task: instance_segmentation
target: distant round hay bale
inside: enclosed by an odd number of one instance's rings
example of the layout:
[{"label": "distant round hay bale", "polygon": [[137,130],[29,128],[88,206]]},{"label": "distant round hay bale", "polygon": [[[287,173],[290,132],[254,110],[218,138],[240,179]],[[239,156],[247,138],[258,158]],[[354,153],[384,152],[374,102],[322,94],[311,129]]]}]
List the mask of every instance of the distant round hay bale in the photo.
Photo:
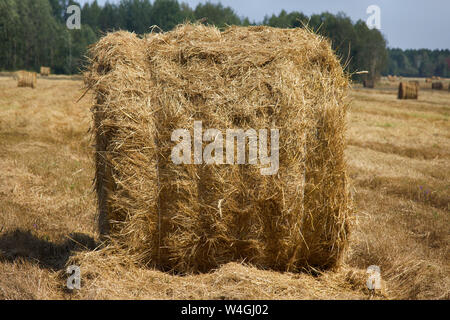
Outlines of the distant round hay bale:
[{"label": "distant round hay bale", "polygon": [[[109,33],[91,48],[89,71],[84,74],[86,86],[94,90],[93,131],[96,141],[96,189],[98,200],[100,231],[111,238],[113,244],[140,263],[178,272],[205,272],[231,261],[245,261],[263,268],[297,271],[310,267],[325,269],[338,266],[348,245],[348,236],[353,215],[344,155],[348,80],[328,40],[303,29],[279,29],[267,27],[231,27],[222,32],[213,27],[186,24],[166,33],[149,35],[142,40],[130,32]],[[176,164],[170,158],[176,143],[171,140],[174,129],[187,129],[192,136],[194,121],[202,121],[204,129],[215,128],[224,135],[226,129],[279,130],[279,169],[275,175],[261,175],[262,164]]]},{"label": "distant round hay bale", "polygon": [[394,82],[398,80],[397,77],[398,76],[390,75],[389,74],[388,79],[390,82]]},{"label": "distant round hay bale", "polygon": [[443,90],[444,87],[442,82],[433,82],[432,85],[432,89],[435,90]]},{"label": "distant round hay bale", "polygon": [[28,72],[24,70],[20,70],[13,73],[13,79],[18,81],[22,74],[26,72]]},{"label": "distant round hay bale", "polygon": [[43,76],[49,76],[51,72],[51,71],[50,67],[41,66],[40,71],[40,75]]},{"label": "distant round hay bale", "polygon": [[363,87],[368,88],[374,88],[375,86],[375,81],[372,79],[367,79],[363,80]]},{"label": "distant round hay bale", "polygon": [[418,99],[419,85],[420,84],[416,81],[413,81],[409,82],[402,82],[399,84],[398,95],[398,99]]},{"label": "distant round hay bale", "polygon": [[37,79],[37,75],[35,72],[19,71],[18,73],[17,71],[18,87],[29,87],[34,88],[36,87]]}]

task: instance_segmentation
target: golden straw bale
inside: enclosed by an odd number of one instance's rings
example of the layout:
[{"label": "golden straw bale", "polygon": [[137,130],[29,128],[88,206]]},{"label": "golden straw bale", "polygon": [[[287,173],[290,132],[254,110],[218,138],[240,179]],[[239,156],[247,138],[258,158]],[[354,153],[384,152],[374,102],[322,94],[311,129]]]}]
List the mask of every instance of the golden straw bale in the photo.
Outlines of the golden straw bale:
[{"label": "golden straw bale", "polygon": [[413,81],[409,82],[401,82],[399,85],[398,95],[398,99],[418,99],[419,85],[420,84],[416,81]]},{"label": "golden straw bale", "polygon": [[28,87],[35,88],[36,86],[37,78],[37,74],[34,72],[20,71],[17,73],[18,81],[18,87]]},{"label": "golden straw bale", "polygon": [[433,82],[432,85],[432,89],[435,90],[443,90],[443,83],[441,82]]},{"label": "golden straw bale", "polygon": [[[149,35],[142,39],[131,33],[121,31],[108,34],[91,48],[89,71],[84,74],[86,87],[94,90],[93,126],[96,143],[96,182],[101,232],[108,235],[115,246],[140,263],[178,272],[205,272],[231,261],[245,261],[263,268],[296,271],[309,267],[324,269],[338,266],[347,247],[353,211],[350,197],[344,156],[348,79],[328,40],[305,29],[281,29],[266,27],[230,27],[222,32],[215,27],[188,24],[179,26],[170,32]],[[187,129],[192,136],[194,121],[202,121],[203,128],[216,128],[223,133],[228,129],[278,129],[280,133],[279,148],[279,171],[273,175],[261,175],[262,164],[174,164],[170,154],[176,144],[170,138],[175,129]]]},{"label": "golden straw bale", "polygon": [[49,76],[51,72],[51,71],[50,67],[47,67],[41,66],[40,71],[41,76]]}]

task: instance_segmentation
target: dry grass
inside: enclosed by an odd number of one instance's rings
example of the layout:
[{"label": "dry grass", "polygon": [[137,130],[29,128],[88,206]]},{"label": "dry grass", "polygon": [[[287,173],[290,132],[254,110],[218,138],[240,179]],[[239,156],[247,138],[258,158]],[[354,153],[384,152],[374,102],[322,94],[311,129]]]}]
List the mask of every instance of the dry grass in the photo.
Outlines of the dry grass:
[{"label": "dry grass", "polygon": [[[371,298],[406,299],[450,299],[449,239],[450,105],[448,91],[431,92],[431,88],[422,90],[418,100],[397,100],[396,91],[398,84],[381,83],[377,89],[367,90],[357,86],[350,92],[353,100],[350,107],[347,156],[356,204],[357,220],[345,265],[340,270],[316,275],[283,273],[255,269],[249,266],[232,263],[204,275],[175,276],[155,270],[125,264],[113,253],[92,250],[99,238],[95,223],[95,196],[92,190],[93,168],[88,130],[90,123],[90,95],[75,103],[81,95],[81,81],[40,79],[39,90],[17,88],[14,79],[0,77],[0,226],[0,298],[9,299],[222,299],[366,299],[371,297],[365,286],[365,270],[370,264],[380,265],[386,290]],[[82,259],[82,289],[75,294],[64,290],[65,281],[64,268],[70,256],[76,255]]]}]

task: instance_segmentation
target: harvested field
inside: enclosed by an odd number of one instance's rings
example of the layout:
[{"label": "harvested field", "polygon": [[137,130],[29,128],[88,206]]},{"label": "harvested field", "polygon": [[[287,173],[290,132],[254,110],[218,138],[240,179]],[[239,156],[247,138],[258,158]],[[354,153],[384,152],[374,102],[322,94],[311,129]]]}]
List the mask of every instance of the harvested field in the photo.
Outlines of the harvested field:
[{"label": "harvested field", "polygon": [[[449,235],[450,163],[450,94],[446,91],[431,91],[431,85],[422,90],[418,100],[397,100],[397,84],[381,83],[377,89],[364,89],[357,85],[350,92],[351,99],[347,136],[348,146],[346,153],[356,210],[356,222],[344,264],[339,270],[315,274],[280,272],[257,269],[244,263],[230,263],[208,273],[199,275],[177,276],[127,263],[113,252],[95,251],[99,236],[95,222],[96,203],[92,180],[94,173],[92,158],[92,143],[88,132],[91,122],[90,107],[93,97],[89,92],[80,102],[75,103],[83,93],[81,81],[39,79],[39,90],[18,87],[13,78],[1,77],[0,82],[0,235],[0,298],[9,299],[284,299],[450,299]],[[64,267],[74,254],[82,263],[82,289],[72,294],[64,289],[66,278]],[[366,268],[371,265],[380,265],[385,290],[372,296],[366,287]]]}]

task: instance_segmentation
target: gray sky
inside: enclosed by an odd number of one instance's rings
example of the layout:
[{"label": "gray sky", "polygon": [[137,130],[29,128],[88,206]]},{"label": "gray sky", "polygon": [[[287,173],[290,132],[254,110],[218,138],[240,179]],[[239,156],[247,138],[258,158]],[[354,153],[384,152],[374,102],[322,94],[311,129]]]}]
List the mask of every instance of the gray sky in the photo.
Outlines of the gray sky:
[{"label": "gray sky", "polygon": [[[222,5],[232,7],[239,16],[249,17],[251,21],[260,22],[267,15],[278,14],[283,8],[288,12],[299,11],[309,15],[326,11],[333,13],[341,11],[351,17],[354,22],[360,19],[366,21],[369,15],[365,13],[369,5],[378,5],[381,10],[381,31],[388,41],[388,47],[399,47],[403,49],[417,49],[421,48],[436,49],[450,49],[450,0],[444,0],[221,0]],[[203,0],[178,0],[187,3],[193,8],[200,2],[207,2]],[[112,3],[118,3],[120,0],[108,0]],[[218,0],[211,0],[209,1],[217,4]],[[89,0],[79,0],[80,4]],[[98,0],[99,3],[103,3],[107,0]]]}]

